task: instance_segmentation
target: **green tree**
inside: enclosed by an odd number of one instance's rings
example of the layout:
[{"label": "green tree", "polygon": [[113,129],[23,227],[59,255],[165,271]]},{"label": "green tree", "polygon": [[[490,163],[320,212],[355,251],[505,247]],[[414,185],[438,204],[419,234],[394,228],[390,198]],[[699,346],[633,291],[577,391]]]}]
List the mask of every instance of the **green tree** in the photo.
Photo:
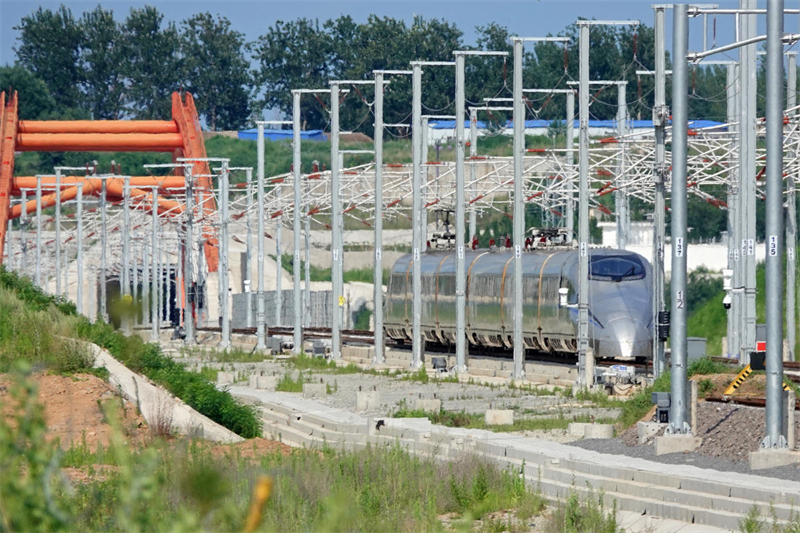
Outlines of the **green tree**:
[{"label": "green tree", "polygon": [[[257,80],[259,84],[265,87],[263,98],[259,103],[262,107],[271,108],[277,107],[287,115],[291,115],[292,103],[291,89],[318,89],[327,87],[331,71],[329,66],[333,55],[333,44],[330,36],[320,25],[318,20],[301,18],[290,22],[279,21],[249,47],[259,65]],[[304,103],[301,114],[305,128],[320,128],[328,122],[321,106]]]},{"label": "green tree", "polygon": [[183,22],[182,43],[182,52],[185,63],[185,85],[195,98],[200,113],[211,130],[238,129],[246,124],[250,115],[249,99],[252,88],[252,78],[248,69],[248,63],[244,56],[245,43],[243,33],[232,30],[229,19],[219,16],[215,17],[208,13],[201,13],[193,16]]},{"label": "green tree", "polygon": [[84,39],[81,27],[67,7],[61,5],[56,11],[46,10],[41,7],[29,15],[23,17],[19,25],[14,27],[20,34],[18,38],[19,44],[13,48],[17,55],[17,63],[31,72],[44,81],[56,103],[61,109],[77,106],[81,99],[80,87],[85,75],[80,60],[80,52]]},{"label": "green tree", "polygon": [[84,37],[81,53],[84,74],[83,93],[84,91],[83,105],[94,119],[120,119],[124,110],[125,83],[124,76],[124,65],[128,60],[122,40],[119,26],[114,19],[113,11],[104,9],[98,5],[94,10],[84,13],[80,20],[79,26]]},{"label": "green tree", "polygon": [[183,66],[180,56],[180,35],[174,23],[164,23],[162,14],[154,6],[146,6],[139,9],[132,9],[121,28],[123,44],[126,56],[123,65],[124,74],[129,81],[125,99],[133,116],[138,119],[169,119],[171,115],[171,93],[180,89],[183,76]]},{"label": "green tree", "polygon": [[6,90],[17,91],[19,96],[19,104],[18,115],[20,119],[25,120],[39,119],[44,118],[52,112],[56,105],[45,83],[29,71],[21,66],[0,67],[0,90]]}]

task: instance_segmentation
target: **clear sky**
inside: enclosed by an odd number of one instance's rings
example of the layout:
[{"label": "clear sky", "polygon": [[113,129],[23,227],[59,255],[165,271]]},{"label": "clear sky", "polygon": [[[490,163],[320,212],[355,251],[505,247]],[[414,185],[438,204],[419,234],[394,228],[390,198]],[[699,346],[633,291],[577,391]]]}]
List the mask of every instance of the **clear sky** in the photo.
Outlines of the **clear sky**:
[{"label": "clear sky", "polygon": [[[491,22],[506,26],[512,33],[525,36],[540,36],[557,33],[579,17],[603,19],[636,19],[653,26],[653,2],[638,0],[522,0],[513,1],[473,0],[363,0],[359,1],[263,0],[218,0],[213,2],[181,0],[153,0],[149,2],[122,0],[99,1],[65,1],[76,16],[95,7],[98,3],[109,9],[113,9],[119,20],[124,19],[129,9],[147,4],[155,5],[169,19],[177,22],[196,12],[207,11],[223,15],[229,19],[236,30],[243,32],[248,40],[254,40],[278,20],[292,20],[303,16],[324,20],[348,13],[357,21],[364,21],[369,14],[399,18],[410,22],[415,14],[428,18],[443,18],[457,24],[464,33],[466,44],[474,43],[476,26]],[[14,63],[13,47],[18,33],[13,29],[22,17],[41,6],[54,9],[62,2],[17,0],[0,0],[0,65]],[[733,41],[733,16],[720,16],[716,24],[718,44]],[[702,18],[691,22],[691,50],[698,50],[702,45]],[[796,32],[800,26],[797,16],[786,17],[786,30]],[[671,15],[667,14],[667,47],[671,48]],[[737,7],[738,1],[722,0],[717,2],[722,7]],[[764,33],[765,17],[760,17],[759,32]],[[709,42],[712,34],[712,20],[708,21]],[[786,7],[797,7],[797,2],[789,1]]]}]

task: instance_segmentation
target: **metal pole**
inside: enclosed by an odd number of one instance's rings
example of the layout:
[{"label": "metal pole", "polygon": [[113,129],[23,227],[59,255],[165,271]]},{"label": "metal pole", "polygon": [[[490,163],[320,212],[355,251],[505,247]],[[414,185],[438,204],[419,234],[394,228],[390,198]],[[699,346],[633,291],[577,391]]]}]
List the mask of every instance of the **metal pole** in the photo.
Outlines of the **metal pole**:
[{"label": "metal pole", "polygon": [[[145,324],[150,324],[151,320],[150,311],[151,289],[150,281],[149,252],[149,248],[145,239],[145,234],[143,230],[141,243],[142,259],[142,270],[143,274],[141,294],[142,294],[142,300],[143,318]],[[143,228],[146,220],[146,212],[142,209],[142,224]]]},{"label": "metal pole", "polygon": [[[629,223],[628,202],[628,197],[627,192],[624,186],[625,180],[625,162],[624,157],[625,143],[619,143],[620,151],[618,155],[617,166],[617,189],[615,192],[615,198],[617,221],[617,244],[620,249],[626,249],[628,242],[628,227]],[[617,83],[618,95],[617,126],[617,134],[620,138],[626,134],[627,122],[626,95],[626,82]]]},{"label": "metal pole", "polygon": [[55,189],[55,247],[56,281],[56,295],[62,296],[61,279],[61,200],[61,170],[56,167]]},{"label": "metal pole", "polygon": [[[423,244],[421,240],[421,174],[420,170],[421,158],[421,129],[422,125],[421,114],[421,64],[412,62],[412,245],[412,360],[411,367],[415,369],[421,368],[423,364],[422,353],[424,349],[421,328],[421,248]],[[459,290],[459,278],[462,271],[456,264],[456,304],[457,326],[456,338],[457,354],[457,370],[465,368],[463,341],[463,322],[458,320],[462,307]],[[458,89],[456,89],[456,115],[458,115]],[[458,72],[464,70],[456,68],[456,86],[458,86]],[[456,125],[459,121],[457,116]]]},{"label": "metal pole", "polygon": [[[129,225],[130,233],[126,235],[126,238],[132,241],[131,244],[129,259],[131,263],[132,294],[133,302],[134,302],[133,325],[138,325],[139,321],[139,291],[138,274],[139,270],[138,263],[138,256],[137,252],[138,248],[138,244],[135,238],[136,230],[134,225]],[[137,216],[134,212],[134,217],[138,217]]]},{"label": "metal pole", "polygon": [[264,262],[265,249],[264,196],[264,180],[265,168],[264,153],[265,149],[264,142],[264,123],[257,123],[257,229],[258,233],[257,246],[257,279],[258,283],[256,319],[257,337],[256,350],[262,351],[266,350],[265,337],[265,295]]},{"label": "metal pole", "polygon": [[671,228],[672,243],[671,312],[672,332],[670,425],[666,432],[676,434],[691,433],[687,415],[687,354],[686,321],[687,314],[685,306],[686,282],[687,189],[688,95],[688,64],[686,58],[688,47],[688,27],[687,4],[675,4],[673,26],[673,88],[672,101],[673,105],[672,168],[673,168],[671,202],[672,211]]},{"label": "metal pole", "polygon": [[27,191],[23,190],[21,192],[21,203],[20,228],[21,263],[20,274],[27,276],[28,271],[27,250],[27,236],[26,231],[28,223],[27,208]]},{"label": "metal pole", "polygon": [[[476,195],[476,165],[474,158],[478,156],[477,148],[478,134],[477,109],[474,107],[470,107],[470,150],[469,148],[470,159],[473,159],[469,167],[470,173],[470,200],[473,200]],[[476,234],[477,218],[476,206],[472,202],[469,206],[469,227],[468,231],[469,239],[467,247],[469,247]]]},{"label": "metal pole", "polygon": [[589,24],[579,23],[579,53],[580,57],[579,82],[579,117],[580,123],[579,144],[579,272],[578,289],[579,293],[578,310],[578,333],[579,385],[584,387],[593,384],[593,376],[587,376],[586,366],[589,347],[588,328],[588,312],[589,234],[588,183],[589,161],[588,147],[589,141],[588,127],[589,111]]},{"label": "metal pole", "polygon": [[191,293],[192,263],[193,235],[194,201],[193,203],[193,178],[191,168],[188,166],[184,167],[185,187],[185,233],[183,247],[183,290],[184,294],[183,303],[183,311],[185,338],[185,344],[190,345],[195,343],[194,332],[194,317],[192,316]]},{"label": "metal pole", "polygon": [[[744,263],[740,259],[740,250],[738,243],[741,236],[741,223],[739,214],[741,206],[741,186],[739,182],[738,162],[736,156],[737,152],[738,136],[731,135],[731,154],[729,162],[728,185],[728,266],[733,272],[732,281],[735,287],[741,287],[741,267]],[[726,356],[739,356],[741,343],[740,339],[743,332],[740,330],[743,296],[738,290],[732,293],[732,305],[727,314],[727,351]],[[735,128],[734,123],[738,121],[738,66],[734,61],[727,65],[726,81],[727,87],[727,120],[730,128]]]},{"label": "metal pole", "polygon": [[340,168],[339,139],[339,83],[334,81],[330,84],[331,112],[331,176],[332,250],[332,300],[333,304],[332,342],[331,354],[333,359],[341,359],[341,340],[342,316],[344,301],[342,282],[342,259],[341,254],[343,253],[340,205],[339,174]]},{"label": "metal pole", "polygon": [[228,252],[229,244],[229,178],[228,161],[224,159],[221,163],[221,171],[219,176],[220,214],[220,259],[219,272],[220,276],[219,297],[221,316],[221,339],[218,347],[224,350],[230,347],[230,341],[229,286],[229,256]]},{"label": "metal pole", "polygon": [[252,225],[251,221],[252,215],[253,197],[252,168],[246,168],[246,214],[246,234],[245,275],[244,283],[246,292],[246,324],[248,328],[253,326],[252,291],[252,284],[251,280],[252,270]]},{"label": "metal pole", "polygon": [[[787,360],[795,361],[796,329],[796,264],[795,259],[797,214],[796,205],[795,180],[797,176],[789,175],[786,181],[787,198],[785,243],[787,256],[786,267],[786,327],[788,346]],[[787,92],[786,109],[794,108],[796,104],[797,60],[797,52],[788,52]],[[793,160],[795,154],[790,154]]]},{"label": "metal pole", "polygon": [[375,169],[374,230],[374,239],[375,243],[373,280],[374,286],[373,308],[374,336],[374,352],[373,365],[385,365],[383,321],[382,231],[383,227],[383,185],[382,181],[383,157],[383,137],[384,133],[383,116],[384,88],[384,73],[375,71],[375,89],[374,112],[375,119],[374,132]]},{"label": "metal pole", "polygon": [[[456,371],[460,373],[467,373],[467,350],[465,316],[466,312],[466,288],[464,239],[465,229],[465,211],[464,160],[465,155],[464,144],[465,80],[465,54],[456,52],[455,59],[456,65],[455,80],[456,174],[456,211],[455,215],[456,281]],[[416,343],[421,336],[419,331],[417,306],[421,318],[421,297],[420,292],[421,270],[418,266],[418,249],[415,243],[414,282],[414,342]],[[417,129],[416,112],[421,109],[421,90],[419,65],[414,65],[414,92],[415,117],[414,128]],[[414,194],[417,195],[417,184],[414,185]],[[413,207],[418,208],[416,199]]]},{"label": "metal pole", "polygon": [[41,203],[42,191],[41,175],[36,176],[37,181],[36,190],[36,216],[37,220],[36,239],[36,262],[35,281],[37,286],[41,288],[41,263],[42,259],[41,252],[42,214],[42,207]]},{"label": "metal pole", "polygon": [[766,269],[766,434],[760,445],[764,448],[786,448],[786,441],[783,432],[783,361],[782,357],[783,341],[783,306],[781,301],[783,294],[783,235],[784,231],[783,206],[783,46],[783,0],[767,0],[766,107]]},{"label": "metal pole", "polygon": [[566,93],[566,160],[567,170],[570,177],[566,181],[565,185],[567,189],[566,202],[566,226],[570,242],[574,237],[574,181],[571,177],[574,163],[574,124],[575,96],[573,90]]},{"label": "metal pole", "polygon": [[276,257],[276,279],[274,300],[275,316],[274,314],[275,325],[279,326],[283,326],[282,315],[282,276],[283,272],[282,263],[282,184],[276,182],[275,187],[275,194],[278,211],[274,219],[276,226],[275,235]]},{"label": "metal pole", "polygon": [[83,283],[84,279],[83,272],[83,194],[83,185],[78,185],[77,190],[76,201],[77,205],[76,220],[76,241],[77,249],[76,256],[77,270],[76,301],[78,313],[83,315]]},{"label": "metal pole", "polygon": [[151,231],[151,264],[152,276],[150,292],[151,296],[151,342],[158,342],[159,338],[159,292],[160,278],[158,266],[158,238],[157,234],[158,230],[158,201],[158,188],[154,187],[152,194],[151,213],[152,217],[151,222],[152,226]]},{"label": "metal pole", "polygon": [[[423,115],[422,120],[420,145],[421,151],[420,167],[421,181],[421,201],[422,205],[427,204],[427,200],[429,184],[429,172],[430,168],[428,164],[429,157],[428,134],[429,118]],[[427,251],[428,233],[428,210],[424,208],[420,214],[421,218],[422,252]],[[438,228],[438,219],[437,221],[437,230]]]},{"label": "metal pole", "polygon": [[103,321],[108,322],[109,320],[107,309],[107,242],[108,238],[107,231],[107,215],[106,211],[107,199],[107,184],[106,179],[101,179],[100,207],[101,225],[101,233],[100,238],[101,242],[100,259],[100,316]]},{"label": "metal pole", "polygon": [[[740,360],[741,364],[748,364],[751,351],[755,350],[756,344],[756,269],[755,252],[756,230],[756,130],[757,126],[756,101],[757,95],[756,72],[756,43],[741,48],[740,55],[741,67],[740,72],[742,101],[740,127],[741,141],[740,172],[742,187],[742,197],[743,209],[740,213],[744,229],[745,264],[744,277],[745,297],[744,314],[744,344]],[[740,15],[742,25],[741,38],[746,39],[756,36],[756,15]],[[756,0],[740,0],[740,6],[747,9],[756,7]]]},{"label": "metal pole", "polygon": [[520,380],[525,378],[525,351],[522,328],[523,302],[522,253],[524,241],[525,223],[525,214],[522,193],[523,189],[525,140],[524,132],[525,126],[525,108],[523,98],[523,41],[519,39],[513,39],[513,46],[513,100],[513,162],[514,182],[513,205],[514,280],[513,287],[514,292],[513,303],[513,349],[514,369],[512,378]]},{"label": "metal pole", "polygon": [[294,189],[293,242],[294,253],[293,258],[293,310],[294,314],[293,343],[293,353],[298,354],[303,353],[302,308],[301,275],[300,271],[301,267],[301,222],[302,210],[301,167],[302,163],[301,154],[301,92],[293,91],[293,167]]},{"label": "metal pole", "polygon": [[131,230],[130,229],[130,178],[125,176],[123,182],[123,232],[121,237],[123,253],[122,264],[122,298],[125,305],[125,311],[122,318],[123,329],[127,335],[131,333],[131,313],[128,313],[133,306],[127,307],[131,304],[130,267],[129,262]]}]

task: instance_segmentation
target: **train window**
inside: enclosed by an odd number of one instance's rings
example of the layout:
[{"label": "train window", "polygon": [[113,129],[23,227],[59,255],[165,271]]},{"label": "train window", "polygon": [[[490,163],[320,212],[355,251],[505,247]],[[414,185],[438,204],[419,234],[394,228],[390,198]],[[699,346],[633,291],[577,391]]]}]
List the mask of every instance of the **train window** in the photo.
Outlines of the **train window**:
[{"label": "train window", "polygon": [[590,259],[590,279],[615,282],[642,279],[645,277],[645,268],[641,261],[635,256],[608,255]]}]

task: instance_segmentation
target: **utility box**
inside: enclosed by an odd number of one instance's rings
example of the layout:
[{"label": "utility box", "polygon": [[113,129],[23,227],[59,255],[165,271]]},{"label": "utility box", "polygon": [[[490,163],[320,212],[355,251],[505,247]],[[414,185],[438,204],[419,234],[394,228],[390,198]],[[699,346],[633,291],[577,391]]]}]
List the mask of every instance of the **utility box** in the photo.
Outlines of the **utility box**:
[{"label": "utility box", "polygon": [[695,360],[702,358],[706,356],[706,349],[707,339],[699,337],[687,337],[687,358],[689,363]]},{"label": "utility box", "polygon": [[670,393],[664,392],[653,392],[651,396],[651,400],[654,405],[656,405],[656,422],[661,423],[669,423],[669,410],[671,402]]}]

